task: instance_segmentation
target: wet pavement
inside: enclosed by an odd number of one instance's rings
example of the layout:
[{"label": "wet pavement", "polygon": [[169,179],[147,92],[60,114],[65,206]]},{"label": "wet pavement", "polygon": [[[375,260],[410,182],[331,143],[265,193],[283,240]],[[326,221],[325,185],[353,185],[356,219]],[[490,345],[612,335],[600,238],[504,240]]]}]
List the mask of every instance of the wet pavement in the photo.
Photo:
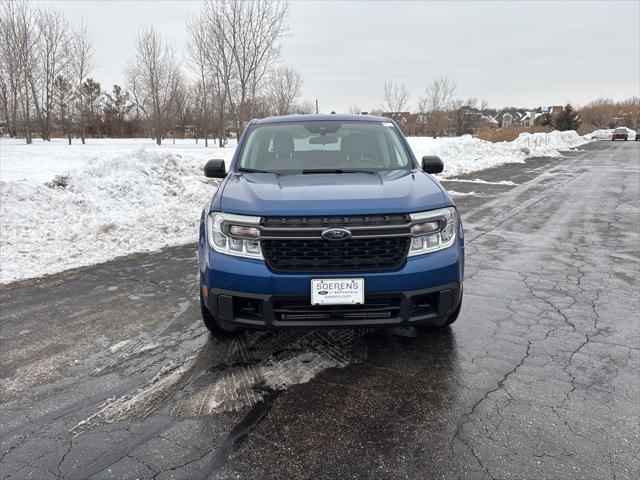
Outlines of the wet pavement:
[{"label": "wet pavement", "polygon": [[255,332],[236,337],[211,337],[199,321],[196,247],[180,247],[0,288],[1,396],[1,478],[71,479],[142,478],[389,478],[640,479],[640,144],[600,142],[560,159],[537,159],[466,175],[443,184],[455,193],[466,229],[467,256],[464,303],[459,319],[451,328],[422,331],[407,329]]}]

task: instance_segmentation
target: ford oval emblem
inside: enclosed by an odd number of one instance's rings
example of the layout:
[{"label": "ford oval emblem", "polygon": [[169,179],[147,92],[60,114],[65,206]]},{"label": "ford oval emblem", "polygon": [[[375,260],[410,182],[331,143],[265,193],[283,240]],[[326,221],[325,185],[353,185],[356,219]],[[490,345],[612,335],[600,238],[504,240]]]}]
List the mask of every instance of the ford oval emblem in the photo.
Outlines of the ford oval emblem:
[{"label": "ford oval emblem", "polygon": [[324,239],[332,241],[343,241],[351,238],[351,231],[343,228],[330,228],[322,231],[321,235]]}]

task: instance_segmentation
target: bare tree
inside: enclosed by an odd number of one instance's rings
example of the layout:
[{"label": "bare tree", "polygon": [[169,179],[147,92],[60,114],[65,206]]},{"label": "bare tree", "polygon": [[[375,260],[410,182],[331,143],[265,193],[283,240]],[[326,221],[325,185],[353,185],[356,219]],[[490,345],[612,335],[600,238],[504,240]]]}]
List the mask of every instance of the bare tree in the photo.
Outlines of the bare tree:
[{"label": "bare tree", "polygon": [[284,66],[280,66],[270,72],[267,84],[267,95],[272,105],[274,112],[278,115],[288,115],[293,112],[295,105],[296,99],[300,97],[302,84],[303,83],[301,74],[292,67]]},{"label": "bare tree", "polygon": [[5,0],[0,3],[0,99],[2,103],[2,110],[13,136],[17,135],[19,129],[24,133],[27,144],[31,142],[33,119],[37,121],[43,139],[49,140],[51,133],[52,114],[56,107],[55,103],[54,84],[56,79],[67,66],[69,58],[69,26],[61,13],[51,7],[31,9],[31,4],[22,0]]},{"label": "bare tree", "polygon": [[418,100],[418,109],[427,122],[427,133],[434,137],[445,134],[449,125],[450,116],[449,114],[454,105],[453,105],[457,88],[457,83],[450,76],[442,76],[433,80],[426,88],[425,95]]},{"label": "bare tree", "polygon": [[215,122],[219,132],[218,137],[220,147],[224,146],[226,134],[226,117],[225,113],[227,106],[234,113],[234,96],[232,92],[235,88],[236,70],[232,52],[235,43],[228,40],[235,37],[230,31],[236,27],[228,22],[224,2],[213,0],[208,0],[204,3],[199,20],[205,24],[207,60],[212,90],[212,98],[215,108],[217,120]]},{"label": "bare tree", "polygon": [[384,87],[383,109],[388,112],[399,112],[404,111],[404,109],[407,105],[410,94],[407,88],[404,84],[399,84],[392,82],[385,82]]},{"label": "bare tree", "polygon": [[69,26],[61,13],[52,9],[39,11],[37,22],[40,33],[40,66],[42,70],[42,97],[44,116],[44,127],[46,139],[50,139],[51,120],[54,104],[54,82],[66,67],[68,59],[66,46],[69,40]]},{"label": "bare tree", "polygon": [[91,68],[91,62],[93,53],[92,44],[87,34],[87,28],[85,23],[81,22],[78,29],[73,35],[71,57],[70,61],[75,78],[75,88],[78,101],[78,106],[80,115],[79,120],[80,135],[82,144],[85,144],[86,130],[86,120],[87,106],[83,89],[83,84]]},{"label": "bare tree", "polygon": [[44,136],[44,131],[41,112],[37,97],[36,76],[35,68],[37,64],[36,56],[38,51],[38,32],[36,18],[25,1],[3,1],[2,6],[3,44],[3,58],[8,72],[5,76],[10,78],[12,72],[14,84],[12,91],[7,87],[7,94],[12,93],[12,99],[16,105],[16,112],[24,131],[25,139],[27,144],[32,142],[31,126],[32,122],[32,110],[34,108]]},{"label": "bare tree", "polygon": [[172,96],[175,90],[177,79],[177,65],[173,48],[167,43],[163,41],[160,35],[152,26],[140,28],[136,40],[136,53],[129,65],[127,73],[128,80],[136,103],[153,125],[153,135],[157,144],[161,145],[164,132],[166,117],[171,107]]},{"label": "bare tree", "polygon": [[316,103],[309,101],[304,101],[296,104],[293,109],[292,113],[297,114],[303,115],[308,114],[312,114],[316,113]]},{"label": "bare tree", "polygon": [[235,70],[234,75],[228,80],[235,80],[235,98],[231,98],[232,86],[230,82],[226,85],[229,98],[237,107],[238,134],[242,130],[246,121],[253,116],[253,105],[258,93],[258,88],[268,69],[280,56],[280,40],[286,32],[284,20],[288,10],[288,3],[284,0],[225,0],[221,1],[209,0],[210,8],[216,12],[216,33],[220,38],[220,51],[226,56],[230,54],[231,58],[226,60],[226,63],[232,63]]},{"label": "bare tree", "polygon": [[189,64],[197,76],[198,81],[197,90],[199,110],[200,124],[203,128],[203,134],[205,143],[205,147],[208,147],[208,130],[209,108],[209,99],[211,91],[211,80],[212,74],[209,61],[208,48],[211,43],[208,38],[209,32],[207,28],[208,24],[206,17],[202,15],[193,18],[186,23],[190,41],[188,45]]},{"label": "bare tree", "polygon": [[357,115],[361,113],[362,111],[362,110],[356,103],[349,108],[348,113],[351,114]]},{"label": "bare tree", "polygon": [[0,92],[2,103],[2,112],[7,122],[9,133],[11,137],[17,136],[18,130],[21,81],[22,74],[21,63],[16,53],[18,46],[18,38],[16,38],[17,24],[16,6],[15,2],[2,2],[0,5]]}]

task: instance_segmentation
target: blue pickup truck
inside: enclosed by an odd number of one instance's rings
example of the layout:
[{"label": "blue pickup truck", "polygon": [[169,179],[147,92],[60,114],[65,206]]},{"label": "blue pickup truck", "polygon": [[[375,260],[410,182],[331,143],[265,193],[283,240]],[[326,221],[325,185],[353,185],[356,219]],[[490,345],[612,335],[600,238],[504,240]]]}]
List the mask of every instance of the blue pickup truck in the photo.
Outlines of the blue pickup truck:
[{"label": "blue pickup truck", "polygon": [[200,296],[203,321],[211,331],[244,329],[319,328],[394,326],[431,327],[454,323],[461,308],[464,261],[463,227],[451,197],[430,174],[442,172],[443,162],[436,156],[426,156],[418,163],[398,126],[388,118],[358,115],[307,115],[269,118],[251,121],[244,130],[227,171],[223,160],[209,160],[204,169],[205,176],[223,180],[201,215],[199,242]]}]

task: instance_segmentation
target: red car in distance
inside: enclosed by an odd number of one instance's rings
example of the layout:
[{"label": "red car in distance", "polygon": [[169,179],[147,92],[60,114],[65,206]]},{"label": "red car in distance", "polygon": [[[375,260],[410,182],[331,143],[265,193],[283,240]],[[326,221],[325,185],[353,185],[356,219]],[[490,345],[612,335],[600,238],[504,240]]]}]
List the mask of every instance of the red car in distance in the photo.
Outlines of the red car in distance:
[{"label": "red car in distance", "polygon": [[624,140],[628,140],[628,134],[629,136],[627,129],[624,127],[619,127],[621,128],[616,128],[613,132],[612,137],[612,141],[614,141],[618,139]]}]

